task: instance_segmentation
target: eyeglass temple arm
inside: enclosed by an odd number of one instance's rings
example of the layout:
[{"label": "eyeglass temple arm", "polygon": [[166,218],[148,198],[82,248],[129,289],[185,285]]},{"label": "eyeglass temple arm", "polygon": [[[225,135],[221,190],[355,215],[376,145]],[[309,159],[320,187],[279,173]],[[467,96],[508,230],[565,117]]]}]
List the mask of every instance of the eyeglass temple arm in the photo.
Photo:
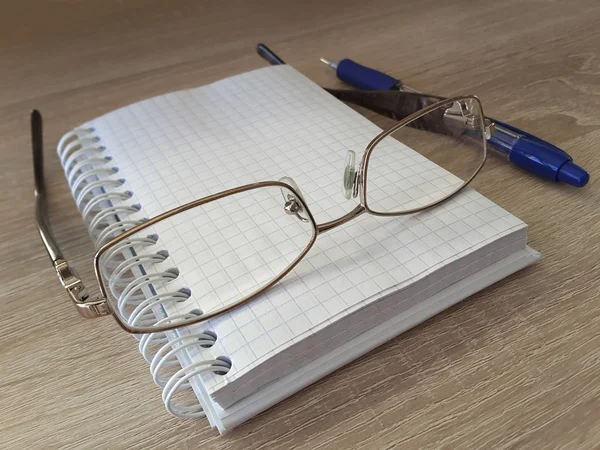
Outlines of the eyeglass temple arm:
[{"label": "eyeglass temple arm", "polygon": [[106,303],[103,299],[91,301],[83,282],[78,276],[76,271],[67,264],[53,236],[49,225],[47,199],[44,172],[43,149],[43,125],[41,113],[37,110],[33,110],[31,114],[31,133],[34,171],[36,223],[40,236],[61,283],[76,306],[81,315],[85,317],[96,317],[108,314]]},{"label": "eyeglass temple arm", "polygon": [[59,261],[63,260],[61,252],[52,235],[48,221],[46,187],[44,177],[43,144],[43,136],[42,117],[39,111],[33,110],[31,114],[31,135],[33,155],[35,190],[36,216],[36,221],[39,233],[51,260],[54,265]]},{"label": "eyeglass temple arm", "polygon": [[[418,111],[426,107],[444,100],[445,98],[431,95],[411,92],[397,91],[368,91],[337,89],[324,89],[338,99],[342,101],[363,107],[383,116],[397,120],[401,120]],[[444,111],[440,109],[415,120],[408,125],[427,131],[450,135],[452,132],[447,126],[444,121]]]}]

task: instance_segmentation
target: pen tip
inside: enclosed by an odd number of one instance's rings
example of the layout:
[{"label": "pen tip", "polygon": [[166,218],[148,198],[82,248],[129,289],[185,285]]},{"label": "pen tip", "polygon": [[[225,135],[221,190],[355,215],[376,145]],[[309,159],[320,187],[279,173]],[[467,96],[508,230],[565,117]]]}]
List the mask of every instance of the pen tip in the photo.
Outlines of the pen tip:
[{"label": "pen tip", "polygon": [[327,65],[331,68],[335,70],[337,69],[338,63],[334,61],[329,60],[325,58],[321,57],[320,60],[322,62]]}]

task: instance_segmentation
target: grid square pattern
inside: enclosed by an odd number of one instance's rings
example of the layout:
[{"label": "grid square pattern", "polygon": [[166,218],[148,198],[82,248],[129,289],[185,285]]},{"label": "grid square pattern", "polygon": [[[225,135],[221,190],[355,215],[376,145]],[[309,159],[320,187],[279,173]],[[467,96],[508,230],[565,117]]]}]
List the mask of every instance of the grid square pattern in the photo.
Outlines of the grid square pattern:
[{"label": "grid square pattern", "polygon": [[[369,208],[377,212],[399,212],[421,208],[432,204],[457,191],[480,167],[484,159],[484,140],[481,131],[471,131],[466,135],[455,136],[442,133],[435,133],[417,129],[407,125],[382,139],[371,152],[366,175],[366,203]],[[428,114],[439,117],[441,109],[435,109]],[[419,120],[427,119],[426,115]]]},{"label": "grid square pattern", "polygon": [[[284,201],[294,195],[291,190],[278,186],[265,186],[233,194],[178,214],[142,231],[133,238],[155,234],[159,236],[158,245],[173,254],[169,263],[174,264],[185,274],[186,288],[191,289],[194,296],[194,302],[169,303],[165,305],[168,314],[183,314],[195,309],[208,313],[231,305],[261,289],[282,273],[305,252],[314,239],[316,231],[311,220],[303,221],[293,215],[285,214]],[[174,290],[171,282],[169,289]]]},{"label": "grid square pattern", "polygon": [[[150,217],[195,199],[244,184],[290,176],[297,182],[317,222],[325,222],[339,217],[356,206],[356,202],[344,200],[341,191],[343,164],[347,150],[361,151],[381,129],[334,98],[288,65],[259,70],[220,81],[205,87],[177,92],[146,100],[110,113],[87,124],[96,128],[138,203],[142,205],[141,215]],[[524,223],[473,190],[466,190],[458,196],[431,211],[392,219],[365,215],[320,237],[305,259],[281,282],[256,300],[208,324],[218,337],[216,345],[207,350],[198,349],[197,355],[230,355],[233,365],[227,376],[203,375],[207,389],[213,394],[258,368],[275,355],[317,333],[321,333],[334,323],[386,295],[422,280],[429,274],[494,241],[526,227]],[[192,303],[205,310],[200,289],[193,288],[206,278],[192,261],[209,235],[223,244],[223,256],[244,246],[226,219],[221,227],[190,226],[192,222],[183,220],[170,225],[169,229],[157,229],[161,242],[170,252],[169,262],[181,270],[181,282],[192,287]],[[399,143],[391,144],[396,150],[412,156],[412,150]]]},{"label": "grid square pattern", "polygon": [[[436,201],[455,191],[464,183],[461,179],[404,145],[399,148],[389,136],[375,147],[371,155],[367,172],[367,204],[373,210],[379,212],[396,212],[420,208]],[[441,141],[446,140],[446,136],[436,135]]]}]

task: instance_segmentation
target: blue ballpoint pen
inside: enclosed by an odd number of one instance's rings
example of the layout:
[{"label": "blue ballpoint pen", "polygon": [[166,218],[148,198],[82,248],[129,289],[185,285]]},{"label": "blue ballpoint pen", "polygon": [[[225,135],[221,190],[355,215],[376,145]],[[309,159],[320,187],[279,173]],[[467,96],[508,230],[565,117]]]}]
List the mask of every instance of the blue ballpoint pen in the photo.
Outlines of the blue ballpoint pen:
[{"label": "blue ballpoint pen", "polygon": [[[589,174],[583,169],[574,163],[568,153],[545,141],[521,130],[493,119],[489,119],[495,123],[495,132],[488,142],[492,148],[505,155],[511,163],[528,171],[542,178],[558,182],[562,182],[577,187],[582,187],[586,185],[589,179]],[[321,58],[322,61],[335,71],[339,79],[361,90],[399,90],[413,92],[419,92],[404,85],[401,81],[376,70],[365,67],[349,59],[343,59],[339,61],[331,61]]]}]

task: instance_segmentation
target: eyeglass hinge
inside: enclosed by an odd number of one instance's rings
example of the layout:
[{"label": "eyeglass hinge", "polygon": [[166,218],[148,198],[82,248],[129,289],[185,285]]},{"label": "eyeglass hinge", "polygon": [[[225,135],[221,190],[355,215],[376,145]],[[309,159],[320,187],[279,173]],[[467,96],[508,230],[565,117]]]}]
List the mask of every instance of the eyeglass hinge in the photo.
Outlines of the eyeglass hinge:
[{"label": "eyeglass hinge", "polygon": [[495,125],[489,118],[484,118],[484,122],[482,125],[480,119],[481,115],[472,112],[473,105],[472,102],[464,101],[455,101],[444,113],[443,118],[444,124],[451,130],[453,134],[459,136],[468,130],[475,131],[483,130],[487,139],[490,139],[494,132]]},{"label": "eyeglass hinge", "polygon": [[69,296],[79,312],[84,317],[89,318],[98,317],[110,314],[104,299],[98,299],[93,301],[89,301],[90,297],[82,281],[75,270],[69,266],[65,260],[60,259],[54,262],[54,266],[61,283],[66,290]]},{"label": "eyeglass hinge", "polygon": [[75,303],[76,308],[81,316],[87,318],[95,318],[111,314],[107,307],[106,301],[100,299],[91,302],[83,303]]}]

